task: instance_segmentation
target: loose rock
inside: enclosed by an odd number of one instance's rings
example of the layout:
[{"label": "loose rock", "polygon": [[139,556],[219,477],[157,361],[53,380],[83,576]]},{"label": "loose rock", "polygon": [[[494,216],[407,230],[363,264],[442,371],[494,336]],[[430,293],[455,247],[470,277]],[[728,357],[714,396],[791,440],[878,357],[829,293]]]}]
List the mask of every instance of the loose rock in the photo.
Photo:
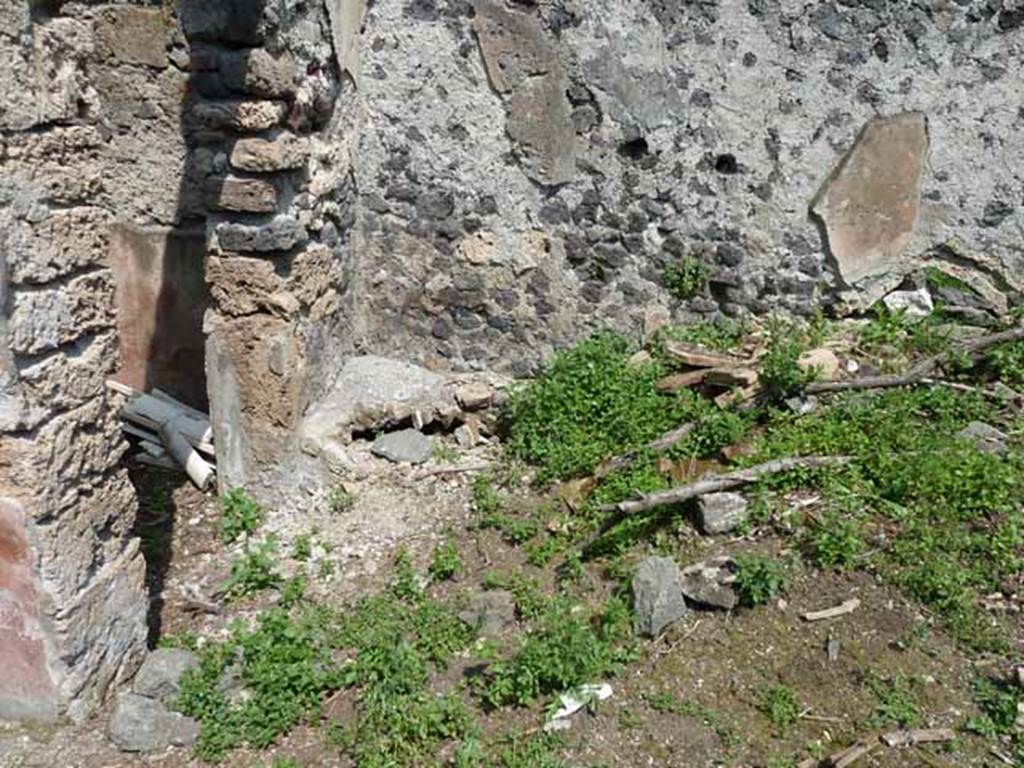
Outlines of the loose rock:
[{"label": "loose rock", "polygon": [[124,752],[149,752],[161,750],[171,746],[189,746],[195,743],[200,731],[198,721],[167,709],[165,705],[157,700],[131,693],[126,693],[119,696],[109,724],[110,739]]},{"label": "loose rock", "polygon": [[798,366],[805,371],[817,369],[822,379],[828,381],[837,378],[842,365],[837,355],[829,348],[816,348],[801,355],[798,360]]},{"label": "loose rock", "polygon": [[134,693],[167,703],[180,693],[180,679],[185,672],[199,666],[198,656],[186,650],[175,648],[160,648],[149,653],[134,680],[132,689]]},{"label": "loose rock", "polygon": [[894,291],[883,298],[884,305],[892,312],[902,311],[909,317],[924,317],[930,315],[934,309],[932,297],[926,286],[916,290],[910,290]]},{"label": "loose rock", "polygon": [[456,390],[456,399],[463,408],[468,411],[477,410],[488,407],[492,401],[494,393],[493,389],[489,386],[480,382],[474,382],[460,385]]},{"label": "loose rock", "polygon": [[703,495],[698,500],[698,511],[700,528],[707,534],[721,534],[732,530],[748,519],[748,504],[743,495],[738,493],[723,492]]},{"label": "loose rock", "polygon": [[430,458],[432,445],[429,437],[414,429],[405,429],[399,431],[386,434],[378,438],[371,446],[371,451],[376,455],[397,463],[405,462],[415,464],[420,464],[425,462]]},{"label": "loose rock", "polygon": [[683,570],[681,575],[680,584],[682,592],[688,599],[705,606],[730,610],[738,605],[739,597],[734,587],[736,564],[729,556],[722,556],[696,563]]},{"label": "loose rock", "polygon": [[469,606],[459,613],[459,618],[466,624],[479,630],[483,636],[494,636],[515,621],[515,604],[513,595],[505,590],[489,590],[476,594],[471,598]]},{"label": "loose rock", "polygon": [[680,574],[677,565],[671,558],[651,557],[643,561],[638,568],[632,582],[634,600],[635,626],[638,633],[653,637],[657,636],[670,624],[682,617],[688,610],[680,589]]},{"label": "loose rock", "polygon": [[998,429],[984,422],[974,421],[967,425],[964,429],[957,433],[957,437],[971,441],[979,451],[1000,455],[1006,453],[1008,436]]}]

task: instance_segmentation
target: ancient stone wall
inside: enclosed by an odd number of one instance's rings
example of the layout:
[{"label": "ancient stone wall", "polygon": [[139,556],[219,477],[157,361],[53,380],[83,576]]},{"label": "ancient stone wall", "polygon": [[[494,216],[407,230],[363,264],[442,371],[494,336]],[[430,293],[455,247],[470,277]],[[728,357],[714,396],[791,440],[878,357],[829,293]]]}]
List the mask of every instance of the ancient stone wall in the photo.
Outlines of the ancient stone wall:
[{"label": "ancient stone wall", "polygon": [[119,226],[172,228],[182,219],[181,190],[185,153],[179,122],[188,60],[171,12],[158,7],[80,5],[6,0],[0,4],[0,93],[0,376],[0,643],[5,673],[0,681],[0,716],[52,718],[60,712],[82,718],[101,701],[109,687],[132,675],[146,644],[148,599],[143,582],[143,560],[132,534],[136,506],[135,493],[120,462],[126,446],[104,380],[117,374],[120,359],[115,302],[119,274],[109,252]]},{"label": "ancient stone wall", "polygon": [[[799,2],[792,0],[379,0],[368,8],[362,39],[361,97],[366,107],[354,164],[360,203],[353,238],[362,307],[360,333],[372,349],[527,373],[554,348],[604,324],[637,335],[648,321],[784,311],[803,315],[839,302],[864,307],[923,261],[960,272],[997,303],[1020,292],[1024,278],[1021,153],[1024,147],[1019,74],[1024,53],[1024,11],[1017,0]],[[677,301],[662,287],[665,266],[690,255],[711,272],[709,285],[689,300]],[[867,143],[829,198],[848,218],[830,217],[820,193],[863,132]],[[885,128],[884,119],[903,115],[905,129]],[[865,127],[882,117],[881,131]]]},{"label": "ancient stone wall", "polygon": [[[147,599],[133,526],[135,498],[120,462],[125,448],[104,379],[163,388],[212,412],[221,489],[241,484],[275,506],[313,503],[345,458],[304,428],[351,354],[384,354],[443,368],[529,373],[555,349],[606,325],[636,336],[665,320],[864,306],[926,264],[957,274],[998,311],[1016,302],[1024,285],[1021,70],[1024,53],[1024,8],[1018,0],[796,2],[792,0],[198,0],[113,3],[0,0],[0,639],[0,657],[15,673],[0,681],[0,716],[84,715],[133,668],[144,643]],[[693,296],[678,298],[665,288],[666,268],[687,259],[710,277]]]}]

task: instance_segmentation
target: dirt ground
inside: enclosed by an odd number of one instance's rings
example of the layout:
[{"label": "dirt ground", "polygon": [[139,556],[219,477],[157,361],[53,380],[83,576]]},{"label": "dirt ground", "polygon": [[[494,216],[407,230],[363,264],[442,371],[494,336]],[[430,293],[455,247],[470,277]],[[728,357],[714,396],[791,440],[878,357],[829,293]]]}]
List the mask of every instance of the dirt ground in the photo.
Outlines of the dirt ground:
[{"label": "dirt ground", "polygon": [[[760,608],[722,612],[694,610],[657,640],[641,642],[639,657],[612,681],[613,695],[595,710],[574,715],[560,756],[571,766],[788,767],[806,758],[826,756],[871,734],[869,719],[878,702],[869,680],[912,679],[922,727],[960,728],[972,712],[971,681],[980,674],[1007,672],[1003,659],[965,656],[924,613],[869,572],[838,573],[798,570],[782,598]],[[378,461],[353,487],[356,504],[339,513],[319,509],[287,520],[268,516],[267,528],[277,533],[285,554],[299,535],[311,534],[314,555],[304,564],[284,557],[284,572],[306,569],[316,598],[340,605],[386,584],[396,545],[408,547],[417,566],[424,569],[436,543],[446,536],[454,537],[465,567],[455,581],[434,586],[435,596],[469,594],[479,589],[485,572],[501,571],[535,576],[551,590],[552,572],[528,565],[522,551],[472,524],[469,472],[430,475]],[[144,542],[154,600],[151,618],[153,638],[186,632],[217,637],[231,619],[260,611],[260,600],[224,610],[217,594],[234,553],[217,538],[218,505],[212,496],[200,494],[178,476],[150,470],[133,474],[142,503],[138,531]],[[204,765],[183,749],[145,756],[119,753],[105,737],[107,711],[85,724],[44,728],[6,726],[0,733],[0,768],[180,768]],[[856,768],[911,766],[1001,766],[984,740],[965,733],[949,746],[878,750],[858,761]],[[241,768],[271,765],[274,757],[287,756],[303,766],[345,766],[351,764],[325,743],[322,729],[304,725],[264,753],[234,753],[225,764]],[[788,542],[771,534],[739,538],[701,536],[687,523],[681,521],[667,551],[682,564],[717,554],[755,549],[781,554]],[[781,684],[796,692],[801,718],[783,734],[774,729],[758,704],[765,688]],[[484,729],[538,731],[544,712],[535,708],[506,710],[483,717]],[[835,606],[852,597],[861,600],[858,610],[836,619],[810,623],[801,618],[804,612]],[[328,720],[352,716],[351,691],[331,698],[325,713]],[[659,710],[650,703],[665,694],[690,704],[686,713]],[[470,655],[458,660],[446,674],[454,682],[470,673],[476,660]],[[594,564],[584,572],[597,597],[607,587]],[[459,463],[481,463],[494,453],[486,447],[459,457]],[[520,629],[505,630],[510,639]]]}]

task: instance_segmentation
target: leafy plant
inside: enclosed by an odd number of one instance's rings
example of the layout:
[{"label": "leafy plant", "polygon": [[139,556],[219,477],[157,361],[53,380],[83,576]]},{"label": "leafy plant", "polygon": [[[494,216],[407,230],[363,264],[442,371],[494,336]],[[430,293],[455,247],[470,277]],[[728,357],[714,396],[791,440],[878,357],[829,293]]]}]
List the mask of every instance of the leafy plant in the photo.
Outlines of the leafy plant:
[{"label": "leafy plant", "polygon": [[450,579],[462,569],[462,562],[455,542],[449,539],[435,549],[433,559],[429,569],[430,574],[434,580],[439,581]]},{"label": "leafy plant", "polygon": [[253,534],[263,522],[265,514],[259,504],[249,497],[242,488],[236,487],[220,498],[221,512],[219,527],[221,541],[225,544],[232,543],[244,534],[249,535]]},{"label": "leafy plant", "polygon": [[739,594],[741,603],[751,607],[767,603],[782,591],[787,581],[787,568],[785,564],[771,557],[755,554],[739,554],[734,557],[737,567],[735,586]]},{"label": "leafy plant", "polygon": [[583,607],[565,597],[555,600],[540,619],[539,626],[527,634],[518,652],[511,660],[494,662],[488,669],[482,694],[487,705],[498,706],[513,704],[524,707],[540,697],[566,691],[614,672],[630,656],[624,644],[629,635],[629,610],[619,601],[611,598],[601,614],[592,615]]},{"label": "leafy plant", "polygon": [[989,352],[989,359],[998,378],[1007,385],[1013,388],[1024,388],[1024,341],[1018,341],[998,346]]},{"label": "leafy plant", "polygon": [[448,443],[439,440],[434,443],[431,452],[432,457],[437,463],[446,464],[451,464],[456,462],[459,457],[459,453],[457,449]]},{"label": "leafy plant", "polygon": [[[322,693],[340,686],[342,678],[330,655],[326,615],[317,611],[304,611],[294,615],[282,607],[274,607],[261,614],[254,629],[249,630],[240,624],[234,626],[229,640],[222,643],[210,642],[202,647],[200,666],[182,676],[178,706],[182,712],[199,720],[202,727],[196,752],[206,759],[219,760],[229,751],[247,744],[259,749],[270,745],[278,736],[319,711]],[[249,693],[246,697],[234,699],[226,692],[225,679],[233,679]]]},{"label": "leafy plant", "polygon": [[261,543],[253,547],[246,543],[245,551],[231,563],[230,574],[224,586],[226,599],[237,600],[269,588],[276,587],[282,583],[282,578],[276,569],[277,561],[277,544],[276,537],[270,535]]},{"label": "leafy plant", "polygon": [[344,487],[339,486],[332,489],[329,493],[327,499],[328,509],[335,514],[339,514],[352,508],[357,500],[357,496],[353,493],[346,490]]},{"label": "leafy plant", "polygon": [[857,557],[865,548],[857,520],[841,512],[830,512],[818,523],[813,526],[808,537],[808,549],[811,560],[820,567],[843,569],[853,565]]},{"label": "leafy plant", "polygon": [[684,300],[694,297],[703,290],[711,275],[711,268],[695,257],[687,255],[666,266],[663,277],[663,284],[672,296],[680,300]]},{"label": "leafy plant", "polygon": [[910,681],[900,673],[888,681],[884,681],[874,676],[869,677],[868,686],[879,701],[868,721],[871,727],[881,727],[895,725],[905,728],[913,726],[919,720],[919,712]]},{"label": "leafy plant", "polygon": [[795,394],[819,375],[813,370],[804,370],[799,364],[800,357],[807,349],[803,334],[791,323],[773,317],[768,326],[768,335],[766,351],[760,361],[760,382],[770,394],[779,399]]},{"label": "leafy plant", "polygon": [[685,421],[702,419],[721,412],[706,400],[687,390],[670,397],[658,393],[654,386],[665,371],[657,362],[638,366],[629,363],[632,347],[624,338],[604,331],[556,356],[535,381],[512,392],[506,414],[510,430],[508,448],[513,455],[538,465],[538,481],[542,483],[587,474],[603,459],[626,451],[635,450]]},{"label": "leafy plant", "polygon": [[985,677],[976,679],[973,683],[973,698],[980,711],[980,715],[970,718],[965,725],[967,729],[984,736],[993,737],[1007,735],[1017,735],[1018,747],[1024,757],[1024,742],[1019,737],[1017,725],[1020,715],[1020,706],[1024,699],[1024,690],[1019,684]]},{"label": "leafy plant", "polygon": [[785,734],[799,719],[800,707],[794,690],[788,686],[779,684],[768,687],[762,691],[759,698],[758,707],[768,718],[780,736]]},{"label": "leafy plant", "polygon": [[395,560],[395,577],[391,587],[392,594],[401,599],[415,601],[421,599],[423,592],[419,577],[412,563],[411,554],[402,546],[396,553]]},{"label": "leafy plant", "polygon": [[292,555],[294,559],[304,562],[310,558],[312,553],[312,538],[310,534],[301,534],[295,538],[293,544]]}]

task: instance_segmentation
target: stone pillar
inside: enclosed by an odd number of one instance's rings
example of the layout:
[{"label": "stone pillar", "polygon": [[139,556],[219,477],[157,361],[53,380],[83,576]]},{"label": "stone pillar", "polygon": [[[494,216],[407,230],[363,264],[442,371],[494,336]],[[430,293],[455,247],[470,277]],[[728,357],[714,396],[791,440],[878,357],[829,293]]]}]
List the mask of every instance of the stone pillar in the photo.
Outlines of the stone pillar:
[{"label": "stone pillar", "polygon": [[[183,23],[191,45],[193,103],[187,127],[194,134],[208,225],[206,276],[213,303],[205,321],[208,390],[217,451],[220,491],[242,486],[265,501],[272,501],[276,483],[270,479],[294,451],[296,426],[321,376],[324,328],[334,325],[344,278],[339,196],[344,197],[347,179],[337,171],[318,175],[319,160],[313,157],[317,133],[333,116],[339,88],[339,72],[328,37],[318,32],[329,28],[323,4],[288,14],[265,12],[262,0],[239,0],[216,11],[198,0],[183,5]],[[238,13],[254,21],[248,25],[233,23]]]}]

